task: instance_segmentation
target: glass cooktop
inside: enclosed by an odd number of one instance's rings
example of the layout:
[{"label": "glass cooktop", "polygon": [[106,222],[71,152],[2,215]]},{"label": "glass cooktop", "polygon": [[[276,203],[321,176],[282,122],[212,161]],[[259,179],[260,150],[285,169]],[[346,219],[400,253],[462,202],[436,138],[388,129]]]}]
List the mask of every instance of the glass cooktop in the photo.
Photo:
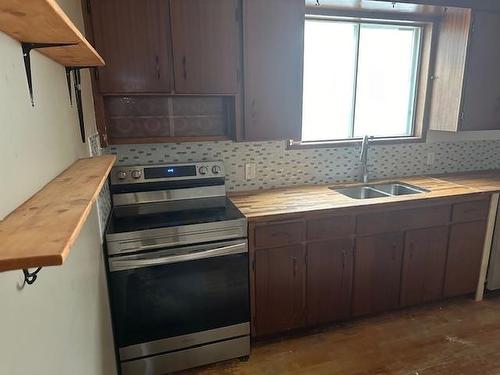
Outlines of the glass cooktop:
[{"label": "glass cooktop", "polygon": [[124,207],[114,208],[111,214],[106,233],[110,234],[131,232],[152,229],[182,226],[187,225],[218,222],[244,218],[244,216],[228,198],[224,198],[216,204],[207,204],[207,200],[198,203],[195,199],[188,202],[184,202],[182,206],[174,210],[165,210],[161,211],[161,206],[157,205],[145,205],[137,207]]}]

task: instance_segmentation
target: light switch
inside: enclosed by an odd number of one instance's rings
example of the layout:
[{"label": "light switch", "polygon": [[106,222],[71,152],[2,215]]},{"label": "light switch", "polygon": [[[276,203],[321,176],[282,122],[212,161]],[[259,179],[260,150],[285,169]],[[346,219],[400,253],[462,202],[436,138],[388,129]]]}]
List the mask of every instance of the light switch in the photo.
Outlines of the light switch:
[{"label": "light switch", "polygon": [[247,180],[251,180],[256,178],[256,167],[255,163],[246,163],[245,166],[245,179]]}]

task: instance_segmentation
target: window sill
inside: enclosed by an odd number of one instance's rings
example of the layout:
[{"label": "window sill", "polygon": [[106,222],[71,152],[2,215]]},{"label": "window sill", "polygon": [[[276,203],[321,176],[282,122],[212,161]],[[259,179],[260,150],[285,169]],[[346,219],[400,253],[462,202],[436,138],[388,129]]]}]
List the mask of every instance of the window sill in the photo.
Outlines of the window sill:
[{"label": "window sill", "polygon": [[[287,142],[287,149],[290,150],[325,148],[347,147],[358,146],[363,140],[359,138],[351,139],[331,141],[307,142],[294,141],[292,140]],[[425,142],[425,137],[393,137],[389,138],[377,138],[369,141],[371,144],[380,145],[407,144],[405,143],[421,143]]]}]

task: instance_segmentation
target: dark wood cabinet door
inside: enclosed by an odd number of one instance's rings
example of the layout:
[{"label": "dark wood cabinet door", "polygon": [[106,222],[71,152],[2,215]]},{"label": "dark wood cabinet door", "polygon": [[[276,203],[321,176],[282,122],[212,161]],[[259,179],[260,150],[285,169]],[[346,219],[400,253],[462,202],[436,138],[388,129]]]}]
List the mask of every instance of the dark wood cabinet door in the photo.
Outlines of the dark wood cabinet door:
[{"label": "dark wood cabinet door", "polygon": [[307,254],[307,325],[315,325],[335,321],[335,320],[347,318],[350,314],[352,285],[353,265],[353,239],[339,239],[334,240],[312,243],[308,245]]},{"label": "dark wood cabinet door", "polygon": [[386,311],[395,308],[399,306],[400,281],[403,250],[403,233],[390,233],[388,234],[382,234],[366,237],[358,238],[355,249],[355,256],[352,313],[356,316]]},{"label": "dark wood cabinet door", "polygon": [[463,118],[460,125],[460,130],[468,131],[479,130],[491,130],[500,129],[500,73],[498,68],[500,64],[500,45],[497,40],[500,33],[500,13],[480,11],[473,11],[473,27],[471,33],[468,55],[465,86],[463,100]]},{"label": "dark wood cabinet door", "polygon": [[475,291],[478,283],[486,229],[486,221],[478,221],[476,222],[455,224],[451,227],[444,291],[444,296],[449,297],[471,293]]},{"label": "dark wood cabinet door", "polygon": [[406,306],[433,301],[439,300],[442,296],[447,254],[448,234],[448,226],[442,226],[433,228],[410,231],[406,233],[405,241],[401,289],[401,305]]},{"label": "dark wood cabinet door", "polygon": [[175,85],[176,92],[183,94],[237,94],[240,90],[240,64],[241,52],[239,0],[218,0],[214,1],[202,0],[171,0],[171,11]]},{"label": "dark wood cabinet door", "polygon": [[255,331],[258,336],[267,335],[285,331],[302,326],[304,322],[305,300],[305,247],[300,245],[272,249],[256,250],[255,255]]},{"label": "dark wood cabinet door", "polygon": [[282,140],[291,139],[300,140],[302,124],[302,92],[304,21],[305,15],[305,2],[301,0],[243,0],[243,37],[244,83],[244,106],[245,140]]},{"label": "dark wood cabinet door", "polygon": [[173,90],[169,4],[168,0],[90,0],[94,40],[96,47],[106,62],[106,66],[99,68],[98,82],[101,93],[161,92],[168,93]]}]

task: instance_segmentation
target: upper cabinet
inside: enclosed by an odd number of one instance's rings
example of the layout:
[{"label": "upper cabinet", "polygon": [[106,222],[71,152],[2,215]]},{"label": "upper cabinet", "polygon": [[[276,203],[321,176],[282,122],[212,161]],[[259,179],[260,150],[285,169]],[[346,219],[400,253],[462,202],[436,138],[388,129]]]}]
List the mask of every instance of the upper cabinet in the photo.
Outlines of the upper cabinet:
[{"label": "upper cabinet", "polygon": [[[301,139],[303,49],[305,6],[304,0],[88,0],[86,15],[88,32],[108,63],[105,68],[100,68],[94,78],[94,92],[97,122],[103,144],[197,141],[230,139],[245,141]],[[193,99],[179,100],[182,96]]]},{"label": "upper cabinet", "polygon": [[97,47],[101,49],[108,62],[107,66],[99,70],[97,79],[100,92],[104,94],[127,93],[204,94],[237,94],[240,90],[240,65],[241,53],[239,11],[239,0],[220,0],[216,1],[196,0],[90,0],[94,41]]},{"label": "upper cabinet", "polygon": [[101,93],[168,92],[173,91],[171,37],[169,0],[91,0],[91,15],[95,45],[102,53],[107,62],[106,66],[99,69],[97,81]]},{"label": "upper cabinet", "polygon": [[487,130],[500,129],[500,46],[497,39],[500,34],[500,13],[496,13],[481,11],[476,11],[473,15],[473,23],[470,40],[469,56],[467,66],[465,88],[463,99],[463,118],[461,124],[461,130]]},{"label": "upper cabinet", "polygon": [[496,41],[500,32],[500,13],[485,12],[462,8],[447,8],[439,28],[430,113],[430,129],[446,131],[464,131],[500,129],[500,74],[497,69],[500,64],[500,46]]},{"label": "upper cabinet", "polygon": [[245,140],[273,140],[294,139],[301,139],[302,106],[303,52],[305,5],[304,0],[243,0],[243,45],[244,67],[244,108]]},{"label": "upper cabinet", "polygon": [[87,31],[108,61],[106,67],[98,70],[93,79],[94,98],[96,117],[102,144],[145,143],[221,140],[234,139],[235,129],[242,127],[241,92],[242,81],[241,0],[88,0],[85,11]]},{"label": "upper cabinet", "polygon": [[173,47],[175,86],[176,93],[183,94],[201,93],[206,94],[237,94],[240,90],[241,27],[240,18],[240,8],[238,0],[219,0],[215,1],[199,0],[171,0],[171,20]]}]

